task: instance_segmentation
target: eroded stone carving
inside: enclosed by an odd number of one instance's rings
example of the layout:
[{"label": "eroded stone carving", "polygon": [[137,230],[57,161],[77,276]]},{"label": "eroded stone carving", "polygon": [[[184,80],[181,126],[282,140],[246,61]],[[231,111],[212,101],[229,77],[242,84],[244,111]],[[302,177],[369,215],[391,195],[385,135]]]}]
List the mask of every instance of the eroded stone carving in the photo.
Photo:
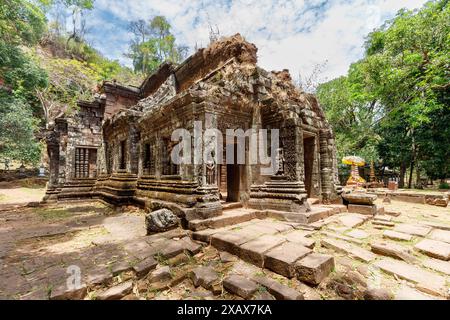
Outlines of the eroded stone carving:
[{"label": "eroded stone carving", "polygon": [[159,232],[163,232],[177,227],[179,222],[178,218],[171,210],[163,208],[146,214],[145,221],[146,229],[148,234],[156,233]]}]

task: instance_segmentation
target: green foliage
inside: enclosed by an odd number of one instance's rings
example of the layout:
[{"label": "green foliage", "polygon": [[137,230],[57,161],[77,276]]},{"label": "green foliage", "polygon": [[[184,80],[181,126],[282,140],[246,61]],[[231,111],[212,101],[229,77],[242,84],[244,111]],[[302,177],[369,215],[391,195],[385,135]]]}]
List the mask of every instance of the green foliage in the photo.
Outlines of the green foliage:
[{"label": "green foliage", "polygon": [[185,57],[187,48],[181,46],[177,46],[175,36],[170,32],[171,26],[164,16],[156,16],[147,23],[141,20],[131,22],[129,29],[135,34],[136,39],[131,42],[129,52],[126,56],[132,59],[135,72],[140,72],[148,74],[156,70],[161,63],[168,61],[175,63],[181,62]]},{"label": "green foliage", "polygon": [[366,54],[361,60],[351,66],[347,77],[336,79],[322,85],[318,89],[318,97],[336,131],[337,144],[340,155],[354,153],[371,158],[377,157],[385,166],[402,168],[404,174],[406,167],[415,168],[418,178],[422,171],[432,178],[442,178],[450,175],[450,121],[450,53],[450,6],[448,0],[429,1],[421,10],[415,11],[401,10],[393,20],[389,21],[369,35],[366,42]]},{"label": "green foliage", "polygon": [[449,184],[445,182],[440,184],[439,185],[439,189],[450,189],[450,184]]},{"label": "green foliage", "polygon": [[37,128],[37,120],[34,118],[29,105],[20,99],[14,98],[4,93],[0,93],[0,129],[0,159],[12,159],[31,164],[35,164],[39,161],[41,153],[41,144],[36,140],[34,135]]}]

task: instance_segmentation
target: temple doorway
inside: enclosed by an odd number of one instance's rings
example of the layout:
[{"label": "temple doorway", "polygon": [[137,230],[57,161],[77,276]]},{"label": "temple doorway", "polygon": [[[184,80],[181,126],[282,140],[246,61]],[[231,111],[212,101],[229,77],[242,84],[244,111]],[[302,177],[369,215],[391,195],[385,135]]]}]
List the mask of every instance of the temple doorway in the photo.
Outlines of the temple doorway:
[{"label": "temple doorway", "polygon": [[218,183],[221,196],[221,200],[225,202],[239,202],[240,198],[239,191],[240,193],[240,185],[241,165],[237,164],[237,147],[234,143],[234,162],[230,164],[226,163],[226,148],[224,148],[223,164],[219,165],[218,176]]},{"label": "temple doorway", "polygon": [[313,136],[305,136],[303,141],[304,153],[304,170],[305,180],[304,179],[305,186],[305,190],[306,188],[308,198],[312,197],[312,183],[313,169],[315,149],[315,137]]}]

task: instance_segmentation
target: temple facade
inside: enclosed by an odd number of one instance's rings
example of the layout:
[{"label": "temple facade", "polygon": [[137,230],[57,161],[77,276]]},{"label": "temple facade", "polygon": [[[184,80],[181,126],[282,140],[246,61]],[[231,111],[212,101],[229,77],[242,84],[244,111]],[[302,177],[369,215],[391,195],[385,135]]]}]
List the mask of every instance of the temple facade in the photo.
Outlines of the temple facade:
[{"label": "temple facade", "polygon": [[[317,198],[324,203],[339,201],[341,189],[339,185],[334,134],[316,98],[296,88],[287,70],[276,72],[268,72],[257,66],[257,48],[238,35],[213,42],[208,48],[199,50],[179,65],[164,64],[144,81],[140,87],[125,86],[112,82],[105,82],[98,97],[94,101],[78,103],[78,111],[69,117],[64,116],[56,119],[46,138],[50,163],[50,178],[45,201],[57,201],[75,199],[99,199],[115,205],[138,205],[151,211],[166,207],[187,221],[221,215],[226,203],[239,203],[244,207],[281,212],[300,213],[309,211],[308,198]],[[201,157],[195,161],[178,163],[170,156],[180,142],[172,137],[177,128],[188,132],[214,130],[223,135],[215,138],[216,157],[223,161],[207,161]],[[271,141],[262,144],[273,161],[269,165],[251,161],[255,155],[253,149],[249,147],[250,137],[231,139],[227,132],[243,133],[267,129],[268,134],[276,129],[279,134],[277,150],[273,150]],[[207,149],[210,140],[193,136],[187,145],[191,150],[191,158],[195,157],[196,148]],[[271,174],[264,173],[268,166],[274,169]],[[239,148],[239,142],[244,141],[244,148]],[[190,153],[183,149],[183,157]]]}]

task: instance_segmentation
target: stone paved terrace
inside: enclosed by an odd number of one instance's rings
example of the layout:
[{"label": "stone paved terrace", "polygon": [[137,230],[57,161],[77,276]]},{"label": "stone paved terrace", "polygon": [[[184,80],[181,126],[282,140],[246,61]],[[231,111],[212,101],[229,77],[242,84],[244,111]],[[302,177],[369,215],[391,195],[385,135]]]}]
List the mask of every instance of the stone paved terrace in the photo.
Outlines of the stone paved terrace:
[{"label": "stone paved terrace", "polygon": [[[119,213],[100,203],[74,203],[34,208],[26,207],[0,208],[0,298],[12,299],[245,299],[447,299],[449,292],[450,261],[450,209],[420,204],[393,201],[388,205],[384,204],[385,214],[374,217],[334,210],[332,214],[307,226],[302,223],[280,221],[278,215],[256,214],[242,221],[234,220],[224,226],[216,225],[195,232],[179,229],[151,236],[145,236],[144,213],[137,208],[129,207]],[[81,287],[76,290],[67,290],[68,269],[71,265],[79,267],[82,275]],[[241,210],[247,216],[248,210],[234,207],[233,212]]]}]

